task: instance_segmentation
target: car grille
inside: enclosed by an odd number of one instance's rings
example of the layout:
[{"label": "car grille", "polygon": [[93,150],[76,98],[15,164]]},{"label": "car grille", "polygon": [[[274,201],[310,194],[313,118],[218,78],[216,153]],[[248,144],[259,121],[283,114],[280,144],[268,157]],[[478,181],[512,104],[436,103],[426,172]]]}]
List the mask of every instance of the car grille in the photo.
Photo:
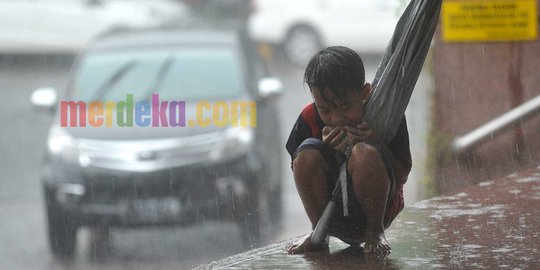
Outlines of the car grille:
[{"label": "car grille", "polygon": [[166,170],[157,171],[152,173],[138,173],[119,175],[103,173],[91,175],[85,175],[84,180],[87,192],[82,201],[86,203],[109,203],[113,204],[123,200],[129,200],[168,197],[176,197],[183,203],[189,205],[196,202],[214,200],[218,196],[216,188],[216,179],[223,177],[235,176],[243,179],[247,178],[249,174],[242,159],[210,167],[195,166],[187,168],[177,168]]}]

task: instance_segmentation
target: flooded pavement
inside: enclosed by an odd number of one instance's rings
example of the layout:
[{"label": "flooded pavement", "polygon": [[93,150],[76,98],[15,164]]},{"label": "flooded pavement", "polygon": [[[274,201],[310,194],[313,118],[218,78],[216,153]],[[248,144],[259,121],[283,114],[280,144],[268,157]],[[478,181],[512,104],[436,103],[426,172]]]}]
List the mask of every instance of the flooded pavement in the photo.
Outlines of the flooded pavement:
[{"label": "flooded pavement", "polygon": [[403,210],[386,233],[392,248],[391,256],[381,261],[364,255],[361,248],[352,248],[337,239],[331,238],[329,251],[309,253],[305,255],[288,255],[284,250],[284,245],[297,239],[288,240],[259,249],[253,250],[199,267],[198,269],[538,269],[540,258],[540,167],[513,174],[503,178],[473,186],[456,193],[419,202]]}]

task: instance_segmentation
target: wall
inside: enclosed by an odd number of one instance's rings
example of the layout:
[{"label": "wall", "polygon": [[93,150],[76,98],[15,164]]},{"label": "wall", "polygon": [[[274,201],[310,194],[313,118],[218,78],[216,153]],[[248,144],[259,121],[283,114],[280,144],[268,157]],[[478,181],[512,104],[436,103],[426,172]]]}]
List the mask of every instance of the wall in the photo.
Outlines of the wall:
[{"label": "wall", "polygon": [[455,137],[466,133],[508,111],[517,105],[540,94],[540,41],[517,42],[449,43],[443,41],[441,35],[441,23],[436,33],[433,55],[433,67],[435,86],[433,114],[432,149],[435,166],[436,189],[441,193],[455,190],[481,181],[506,175],[522,168],[531,167],[540,163],[540,115],[538,114],[521,123],[521,128],[510,128],[499,135],[475,148],[469,155],[458,156],[449,149],[449,144]]}]

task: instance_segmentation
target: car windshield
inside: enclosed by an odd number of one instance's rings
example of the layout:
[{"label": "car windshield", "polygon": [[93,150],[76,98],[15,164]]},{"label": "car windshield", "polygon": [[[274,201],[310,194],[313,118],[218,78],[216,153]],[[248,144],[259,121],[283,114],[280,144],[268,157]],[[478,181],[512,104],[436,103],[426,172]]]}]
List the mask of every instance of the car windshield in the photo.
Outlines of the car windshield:
[{"label": "car windshield", "polygon": [[181,100],[225,99],[239,96],[243,90],[243,80],[241,66],[237,52],[231,48],[217,47],[189,48],[182,47],[166,49],[145,49],[100,51],[88,54],[81,62],[73,87],[73,99],[85,101],[104,100],[116,101],[125,99],[127,94],[132,94],[135,100],[145,100],[155,93],[160,94],[160,99]]}]

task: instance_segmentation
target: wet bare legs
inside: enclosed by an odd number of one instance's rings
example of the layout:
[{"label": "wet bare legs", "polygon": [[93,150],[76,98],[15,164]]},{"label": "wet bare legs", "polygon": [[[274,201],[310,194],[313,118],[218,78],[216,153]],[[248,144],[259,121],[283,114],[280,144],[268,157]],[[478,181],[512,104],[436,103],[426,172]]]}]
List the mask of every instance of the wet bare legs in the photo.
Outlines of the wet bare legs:
[{"label": "wet bare legs", "polygon": [[[354,192],[366,215],[365,252],[380,255],[386,255],[391,250],[385,238],[383,222],[390,185],[390,180],[383,162],[377,150],[369,145],[360,143],[354,146],[348,164],[348,170],[352,177]],[[329,199],[329,193],[327,183],[329,168],[322,155],[318,150],[306,149],[299,153],[293,163],[293,172],[296,186],[313,229],[316,225]],[[317,249],[311,244],[309,235],[286,248],[289,253],[295,254]]]},{"label": "wet bare legs", "polygon": [[373,253],[380,256],[388,254],[390,249],[384,234],[384,227],[383,223],[386,207],[387,199],[390,187],[390,180],[383,162],[377,150],[372,146],[362,143],[358,143],[353,148],[348,166],[348,170],[352,177],[353,187],[356,196],[366,215],[366,234],[365,253]]},{"label": "wet bare legs", "polygon": [[[311,149],[305,149],[299,153],[293,162],[293,173],[296,186],[304,207],[313,229],[316,225],[325,207],[329,200],[329,193],[327,184],[327,180],[329,168],[321,153],[317,150]],[[287,252],[294,254],[316,249],[321,247],[315,247],[311,244],[310,235],[293,244],[287,248]]]}]

